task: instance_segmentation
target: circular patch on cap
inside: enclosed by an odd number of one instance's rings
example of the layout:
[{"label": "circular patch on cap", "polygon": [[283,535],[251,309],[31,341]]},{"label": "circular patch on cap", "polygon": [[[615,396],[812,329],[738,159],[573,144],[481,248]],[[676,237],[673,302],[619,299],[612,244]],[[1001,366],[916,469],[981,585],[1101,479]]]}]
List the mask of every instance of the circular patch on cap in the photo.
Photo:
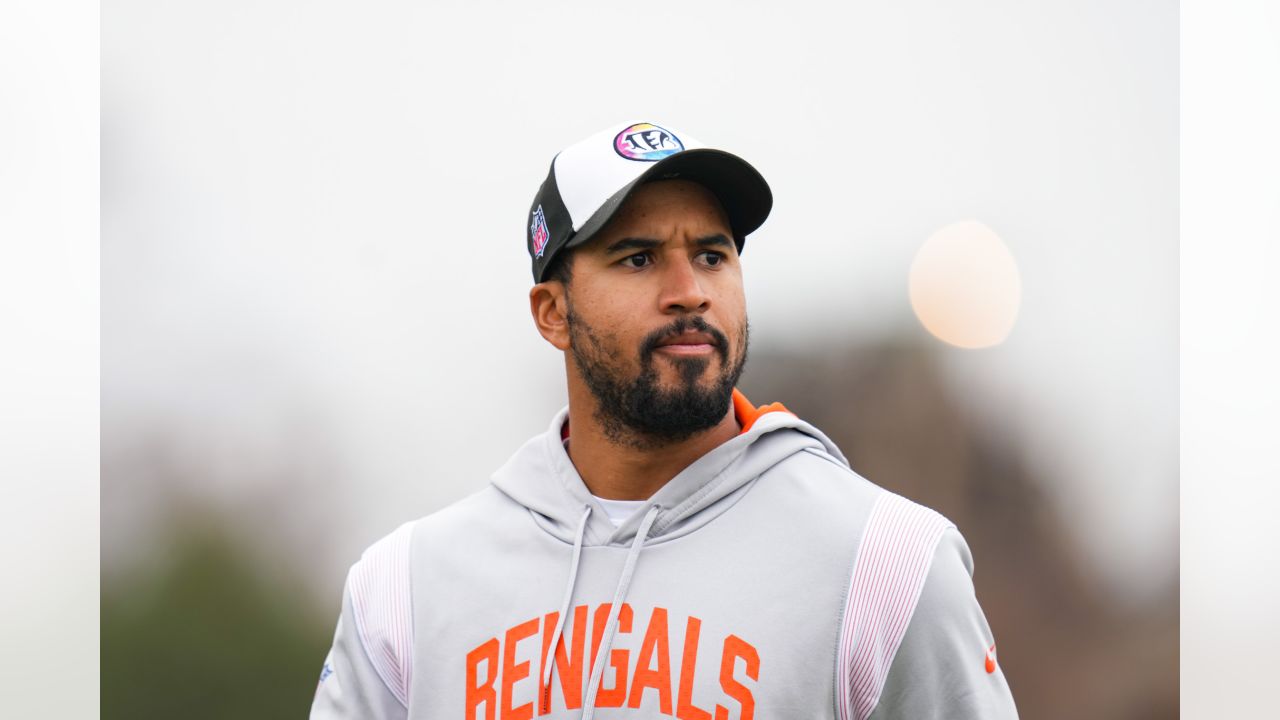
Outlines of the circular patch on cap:
[{"label": "circular patch on cap", "polygon": [[684,146],[674,133],[659,126],[648,123],[636,123],[622,130],[614,139],[614,149],[620,156],[630,160],[654,162],[684,150]]}]

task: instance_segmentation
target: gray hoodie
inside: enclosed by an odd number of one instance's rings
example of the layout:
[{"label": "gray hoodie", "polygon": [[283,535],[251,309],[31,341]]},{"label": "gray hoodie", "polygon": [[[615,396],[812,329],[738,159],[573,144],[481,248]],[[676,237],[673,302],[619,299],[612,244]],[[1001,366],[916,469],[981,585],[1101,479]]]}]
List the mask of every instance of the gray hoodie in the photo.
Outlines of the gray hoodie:
[{"label": "gray hoodie", "polygon": [[495,473],[490,486],[434,514],[404,525],[366,550],[349,572],[334,644],[324,664],[311,715],[314,720],[417,718],[680,718],[684,720],[748,720],[752,718],[926,719],[1017,718],[1013,700],[995,656],[995,641],[973,593],[971,554],[961,535],[946,518],[858,477],[829,438],[788,412],[755,414],[736,391],[734,405],[746,430],[687,467],[617,527],[580,479],[561,441],[567,408]]}]

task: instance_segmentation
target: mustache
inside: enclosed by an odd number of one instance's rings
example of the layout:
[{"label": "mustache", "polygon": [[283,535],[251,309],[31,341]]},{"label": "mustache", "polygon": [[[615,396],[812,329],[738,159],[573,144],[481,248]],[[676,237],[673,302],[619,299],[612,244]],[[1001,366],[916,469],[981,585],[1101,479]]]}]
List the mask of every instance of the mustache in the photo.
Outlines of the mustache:
[{"label": "mustache", "polygon": [[711,336],[715,349],[722,359],[727,358],[728,348],[728,340],[724,333],[708,323],[701,316],[686,316],[677,319],[670,324],[646,335],[641,344],[641,355],[644,360],[648,361],[664,339],[676,335],[687,332],[701,332]]}]

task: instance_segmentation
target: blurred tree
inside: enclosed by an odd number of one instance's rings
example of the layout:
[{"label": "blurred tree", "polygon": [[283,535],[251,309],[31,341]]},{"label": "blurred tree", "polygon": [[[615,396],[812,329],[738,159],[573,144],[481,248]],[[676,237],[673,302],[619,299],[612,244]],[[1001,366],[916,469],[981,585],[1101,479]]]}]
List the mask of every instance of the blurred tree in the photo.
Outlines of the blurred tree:
[{"label": "blurred tree", "polygon": [[230,532],[214,520],[187,517],[167,533],[169,550],[158,571],[138,572],[109,582],[104,578],[101,624],[101,707],[104,720],[145,720],[152,718],[195,720],[302,717],[309,707],[332,630],[332,618],[319,618],[316,608],[298,605],[309,596],[286,576],[267,577],[235,543]]}]

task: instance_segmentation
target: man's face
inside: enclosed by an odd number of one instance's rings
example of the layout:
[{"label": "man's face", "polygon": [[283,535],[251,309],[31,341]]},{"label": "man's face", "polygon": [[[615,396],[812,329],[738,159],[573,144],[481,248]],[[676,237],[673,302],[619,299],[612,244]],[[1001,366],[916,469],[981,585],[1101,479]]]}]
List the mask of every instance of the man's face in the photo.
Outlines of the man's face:
[{"label": "man's face", "polygon": [[588,243],[574,250],[571,280],[567,295],[570,352],[580,376],[598,402],[597,417],[612,438],[636,445],[655,446],[682,439],[717,425],[727,414],[732,392],[745,364],[748,332],[740,263],[729,224],[715,196],[699,184],[681,179],[649,183],[637,189],[610,223]]}]

